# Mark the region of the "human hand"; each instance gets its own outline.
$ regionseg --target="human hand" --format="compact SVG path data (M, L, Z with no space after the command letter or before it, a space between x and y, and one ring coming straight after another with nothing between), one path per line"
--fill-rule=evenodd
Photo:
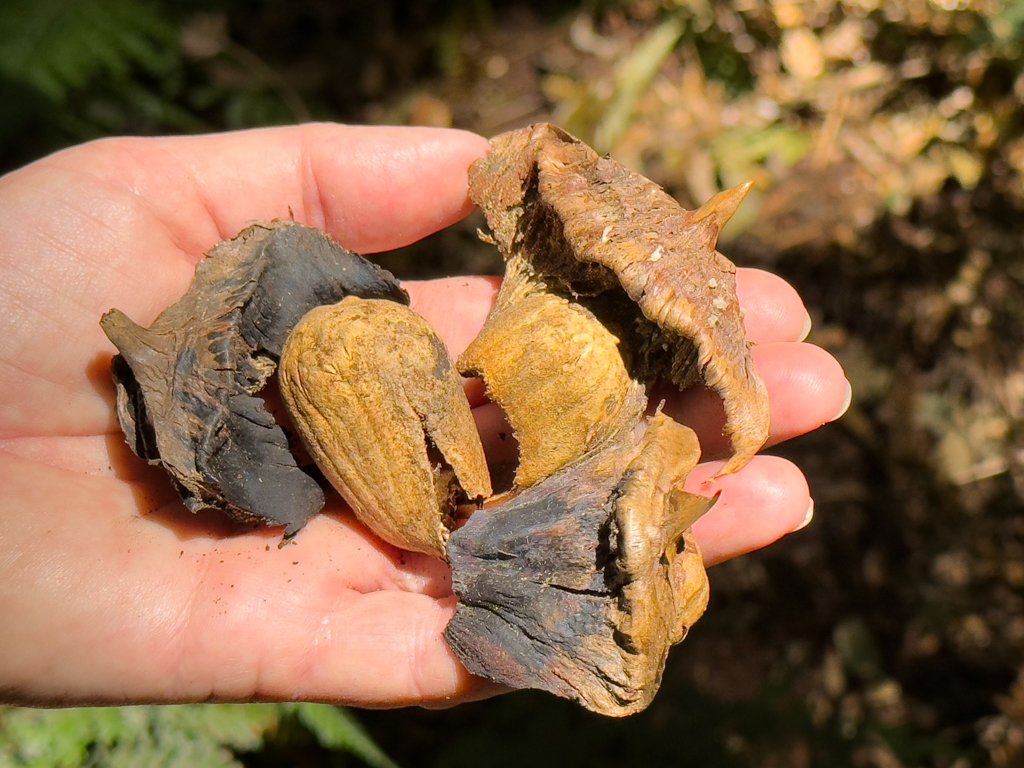
M64 151L0 179L0 488L0 648L0 701L49 705L300 699L368 706L435 705L487 695L494 688L467 674L444 644L442 632L455 607L447 566L437 560L399 551L371 536L335 498L289 545L279 549L280 531L237 526L214 512L194 516L185 511L164 473L131 455L117 425L108 363L114 350L97 324L102 313L116 306L144 326L186 291L201 255L254 220L287 217L324 229L350 250L369 254L406 245L468 214L465 168L488 148L481 137L454 131L313 125L205 137L107 140ZM755 360L771 395L773 442L807 432L841 413L848 389L839 365L820 349L800 343L808 317L798 297L784 281L762 272L739 270L738 289ZM704 463L690 476L689 489L706 495L721 488L721 499L695 529L710 564L765 545L804 524L812 504L800 470L781 458L757 457L740 473L703 484L717 466ZM485 277L407 284L414 304L458 355L476 334L493 300L497 283ZM676 397L670 411L697 427L710 457L725 455L715 399L700 391ZM485 443L494 444L500 414L475 398Z

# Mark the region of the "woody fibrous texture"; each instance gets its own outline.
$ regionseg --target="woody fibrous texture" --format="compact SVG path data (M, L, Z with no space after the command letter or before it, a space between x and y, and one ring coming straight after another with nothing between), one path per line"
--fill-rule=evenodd
M470 168L470 196L483 210L506 263L506 280L483 330L458 361L464 373L482 378L490 396L504 409L520 445L519 467L507 500L475 515L451 537L448 550L459 607L445 633L451 647L469 670L512 687L535 687L574 699L602 714L625 715L645 708L657 690L669 648L682 639L707 605L707 584L702 559L689 528L714 502L682 491L685 478L701 456L696 435L661 412L647 414L647 392L655 383L707 384L722 394L733 455L721 472L740 470L765 442L768 430L767 396L750 358L735 292L735 266L715 250L718 234L746 192L746 186L718 195L696 211L686 211L657 186L553 126L543 124L495 137L489 155Z
M200 263L188 292L144 329L115 308L102 318L101 326L119 351L111 363L117 390L117 416L129 445L137 455L166 469L190 511L216 507L238 520L283 525L291 535L324 506L324 494L314 478L298 466L286 435L257 395L275 370L285 340L298 320L312 308L353 294L407 304L409 299L391 274L337 245L322 232L286 221L253 224L231 240L217 245Z
M700 551L688 529L715 501L681 491L681 484L700 456L693 432L659 413L638 437L612 441L495 508L480 511L451 536L448 550L459 607L445 632L449 645L470 671L514 688L537 688L576 700L593 711L618 717L644 709L655 696L669 647L681 641L707 605L708 587Z
M722 473L736 472L766 443L769 425L766 390L751 361L735 290L735 265L716 250L719 233L749 189L749 183L719 194L693 212L684 209L660 187L554 126L543 124L495 137L489 156L470 169L471 196L485 213L494 237L507 260L505 285L490 323L502 323L500 312L523 296L547 293L564 296L591 310L624 340L632 377L645 384L661 379L682 387L702 382L721 394L726 412L725 432L733 446L733 454Z
M454 512L460 503L478 502L491 495L490 479L483 450L460 377L443 342L426 322L406 306L392 302L349 297L337 304L314 309L303 318L288 339L282 356L279 376L281 392L293 420L317 464L364 524L386 541L401 548L443 558Z

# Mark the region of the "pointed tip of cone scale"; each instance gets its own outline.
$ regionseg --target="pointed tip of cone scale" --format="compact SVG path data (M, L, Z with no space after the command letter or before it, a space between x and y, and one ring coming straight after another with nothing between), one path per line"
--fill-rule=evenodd
M750 181L721 192L712 197L693 213L692 223L706 221L714 226L717 235L732 217L753 185L754 181Z
M139 325L118 309L112 309L101 317L100 324L102 329L108 338L133 368L135 362L150 359L160 345L158 339L150 330Z
M121 347L120 341L127 335L137 335L139 331L145 330L139 326L120 310L116 309L112 309L101 317L100 324L103 330L107 336L116 346Z

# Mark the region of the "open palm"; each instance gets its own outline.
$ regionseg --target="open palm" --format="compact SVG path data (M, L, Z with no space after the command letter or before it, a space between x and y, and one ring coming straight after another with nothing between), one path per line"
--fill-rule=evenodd
M351 251L369 253L402 247L467 215L466 168L487 150L484 139L464 132L313 125L206 137L108 140L65 151L0 179L0 588L0 701L46 704L301 699L374 706L439 704L488 694L494 689L467 674L446 647L441 634L456 605L445 564L383 544L361 527L336 499L289 545L279 549L280 531L232 525L216 512L192 516L182 507L164 474L131 455L117 427L108 363L114 350L97 325L101 314L116 306L144 326L185 292L201 254L254 220L287 217L326 230ZM807 315L792 288L767 273L740 270L739 290L756 361L771 394L774 441L808 431L840 414L848 390L840 367L823 351L800 342ZM812 506L802 474L782 458L759 457L740 474L702 485L716 465L701 465L690 480L691 491L722 494L720 502L699 524L698 534L710 563L765 545L803 524ZM458 355L479 329L494 297L496 281L482 277L407 284L414 304ZM725 450L716 398L697 392L678 396L669 408L700 431L710 458ZM495 443L500 414L475 397L485 443Z

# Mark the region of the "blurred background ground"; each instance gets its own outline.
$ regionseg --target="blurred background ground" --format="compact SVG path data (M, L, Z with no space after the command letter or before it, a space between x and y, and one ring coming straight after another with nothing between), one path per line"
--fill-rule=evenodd
M542 694L522 693L442 712L414 710L355 714L386 752L403 766L852 766L1024 766L1024 514L1024 232L1019 224L1024 200L1024 6L1008 0L607 0L546 2L353 0L4 0L0 10L0 168L11 169L62 146L105 135L197 132L318 119L465 127L487 135L549 119L659 182L688 207L749 178L757 185L725 233L720 249L742 265L770 268L790 280L806 299L815 323L811 339L840 358L854 387L854 404L842 421L776 449L806 470L817 507L814 524L769 549L712 569L711 609L669 661L663 689L649 710L626 721L606 721ZM358 764L293 713L261 711L254 741L220 738L224 760L259 766ZM497 253L476 241L476 218L380 261L402 277L501 272ZM0 760L29 761L11 737L16 711L0 712ZM97 736L82 754L94 764L113 764L116 740Z

